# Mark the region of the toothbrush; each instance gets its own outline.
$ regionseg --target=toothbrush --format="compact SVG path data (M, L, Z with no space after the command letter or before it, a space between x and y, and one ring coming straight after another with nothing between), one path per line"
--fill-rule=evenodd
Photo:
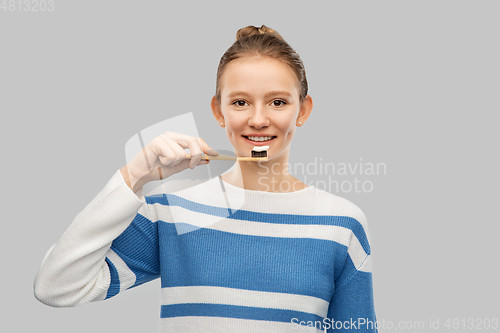
M252 157L237 157L225 155L219 155L215 156L207 155L203 155L200 159L209 160L216 160L239 161L267 161L268 159L267 154L267 150L270 146L255 146L251 152ZM191 159L192 155L187 153L186 159Z

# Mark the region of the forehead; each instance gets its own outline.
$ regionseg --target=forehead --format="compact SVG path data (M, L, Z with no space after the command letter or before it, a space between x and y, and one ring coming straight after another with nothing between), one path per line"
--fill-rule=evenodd
M267 57L242 57L234 60L228 63L221 80L222 86L221 94L226 97L234 91L243 91L257 95L264 94L269 91L274 90L287 91L294 96L298 96L298 80L290 67L279 60Z

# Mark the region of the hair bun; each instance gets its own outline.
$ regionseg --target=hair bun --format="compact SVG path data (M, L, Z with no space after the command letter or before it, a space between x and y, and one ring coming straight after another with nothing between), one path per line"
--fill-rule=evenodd
M238 30L236 36L236 41L240 40L239 39L248 37L253 35L268 34L273 35L281 39L283 39L283 37L276 31L264 25L260 26L262 27L256 27L251 25L246 27L245 27Z

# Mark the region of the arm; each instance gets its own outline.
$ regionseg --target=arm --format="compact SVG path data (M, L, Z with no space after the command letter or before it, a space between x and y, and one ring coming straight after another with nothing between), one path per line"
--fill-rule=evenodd
M128 230L137 224L147 225L150 229L155 228L157 224L143 222L151 221L148 208L141 190L134 194L127 185L120 171L117 171L97 196L77 216L55 245L51 247L45 256L34 281L34 293L36 298L44 304L56 307L63 307L76 306L94 301L106 299L144 279L144 274L138 278L126 263L127 254L122 245L112 249L112 243ZM153 269L148 272L147 280L158 276L157 272ZM145 251L156 246L153 238L143 242L148 243L148 247ZM120 250L125 251L119 255Z
M365 215L357 206L352 205L349 211L348 215L352 217L351 224L347 226L351 231L351 235L347 247L347 251L343 267L340 273L335 280L335 290L329 305L328 316L330 327L326 327L328 332L377 332L376 314L374 309L373 288L371 262L371 249L368 234L368 227Z
M115 173L103 190L96 197L75 219L58 242L47 252L34 282L34 296L43 303L55 307L76 306L94 301L107 299L128 288L136 286L159 277L158 243L157 224L151 217L148 204L142 194L142 186L151 181L164 179L189 167L193 168L197 165L208 164L208 160L201 160L202 151L213 156L219 153L210 148L202 139L174 132L166 132L151 141L131 162ZM188 148L194 157L187 160L184 148Z
M336 286L328 311L328 323L332 326L326 332L377 332L376 325L376 317L374 307L373 290L372 275L370 267L370 255L367 254L360 267L356 268L349 256L346 261L346 266L339 279L340 284Z

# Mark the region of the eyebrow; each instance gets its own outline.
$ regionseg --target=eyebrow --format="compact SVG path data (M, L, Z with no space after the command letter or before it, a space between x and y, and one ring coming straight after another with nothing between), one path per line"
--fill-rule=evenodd
M266 97L274 95L285 95L291 97L293 96L288 92L286 91L272 91L265 94L264 97ZM231 98L234 96L241 95L249 96L249 94L245 92L241 91L232 91L234 92L230 93L228 97Z

